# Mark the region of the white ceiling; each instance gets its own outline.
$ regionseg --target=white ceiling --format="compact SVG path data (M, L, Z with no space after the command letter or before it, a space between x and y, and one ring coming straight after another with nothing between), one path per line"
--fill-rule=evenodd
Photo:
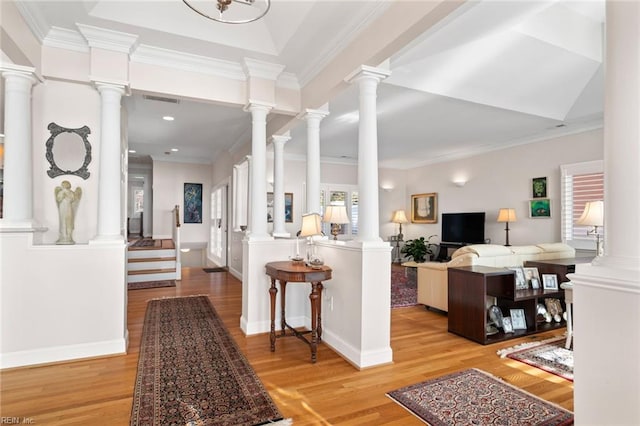
M378 127L380 164L387 167L406 168L601 126L603 111L603 85L602 53L604 1L485 1L470 2L389 59L392 74L378 88ZM384 0L273 0L269 14L255 23L225 26L195 15L181 0L124 2L99 0L95 1L26 1L23 6L37 22L43 37L51 26L76 30L76 22L138 35L138 43L236 62L248 57L285 65L285 71L296 77L302 86L370 22L384 12L391 2ZM178 160L196 161L209 160L250 135L250 115L238 108L180 100L178 104L148 100L136 94L124 100L129 112L129 142L139 155L156 155ZM357 157L358 90L352 86L329 103L330 115L321 123L321 156L352 161ZM284 148L288 155L305 155L306 131L302 122L291 131L292 139ZM163 114L175 116L173 123L160 120ZM177 147L180 152L164 154Z

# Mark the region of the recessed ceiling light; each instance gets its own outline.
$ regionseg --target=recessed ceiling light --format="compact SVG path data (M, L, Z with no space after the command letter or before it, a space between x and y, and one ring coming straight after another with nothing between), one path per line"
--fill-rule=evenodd
M177 152L180 150L176 148L172 148L171 151L173 152Z
M128 150L129 153L136 153L136 150L132 149Z
M162 116L163 120L168 121L173 121L174 119L174 117L172 116L163 116L163 118Z

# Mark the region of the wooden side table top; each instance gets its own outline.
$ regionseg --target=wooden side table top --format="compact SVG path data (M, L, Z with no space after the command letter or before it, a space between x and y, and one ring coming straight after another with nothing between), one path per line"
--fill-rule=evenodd
M309 267L302 263L294 263L291 261L278 261L276 262L271 262L266 264L266 274L275 279L290 282L321 282L332 278L332 270L329 266L323 265L318 269Z

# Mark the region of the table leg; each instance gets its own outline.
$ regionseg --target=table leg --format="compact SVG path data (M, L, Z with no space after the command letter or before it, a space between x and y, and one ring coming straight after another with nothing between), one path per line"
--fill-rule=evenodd
M275 351L275 343L276 339L275 326L275 303L277 291L276 285L276 281L273 277L271 280L271 286L269 290L270 298L270 347L272 352Z
M565 349L569 349L571 348L572 340L573 329L572 318L572 305L571 301L566 303L567 323L567 336L565 344Z
M281 334L282 336L286 335L286 327L285 310L286 288L287 281L280 280L281 292Z
M317 349L318 337L318 298L317 283L311 283L312 287L312 290L309 297L310 298L311 312L311 340L310 344L311 348L311 359L312 363L316 362Z
M321 320L322 312L322 298L323 284L319 281L316 285L318 297L317 302L317 339L319 343L322 339L322 318Z

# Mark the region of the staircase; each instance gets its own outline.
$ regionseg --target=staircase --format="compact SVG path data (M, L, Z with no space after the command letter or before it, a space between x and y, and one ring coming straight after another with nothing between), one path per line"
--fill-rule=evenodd
M176 250L171 240L153 240L154 245L145 247L137 247L129 246L127 253L128 260L127 267L127 281L128 283L179 279L177 272Z

